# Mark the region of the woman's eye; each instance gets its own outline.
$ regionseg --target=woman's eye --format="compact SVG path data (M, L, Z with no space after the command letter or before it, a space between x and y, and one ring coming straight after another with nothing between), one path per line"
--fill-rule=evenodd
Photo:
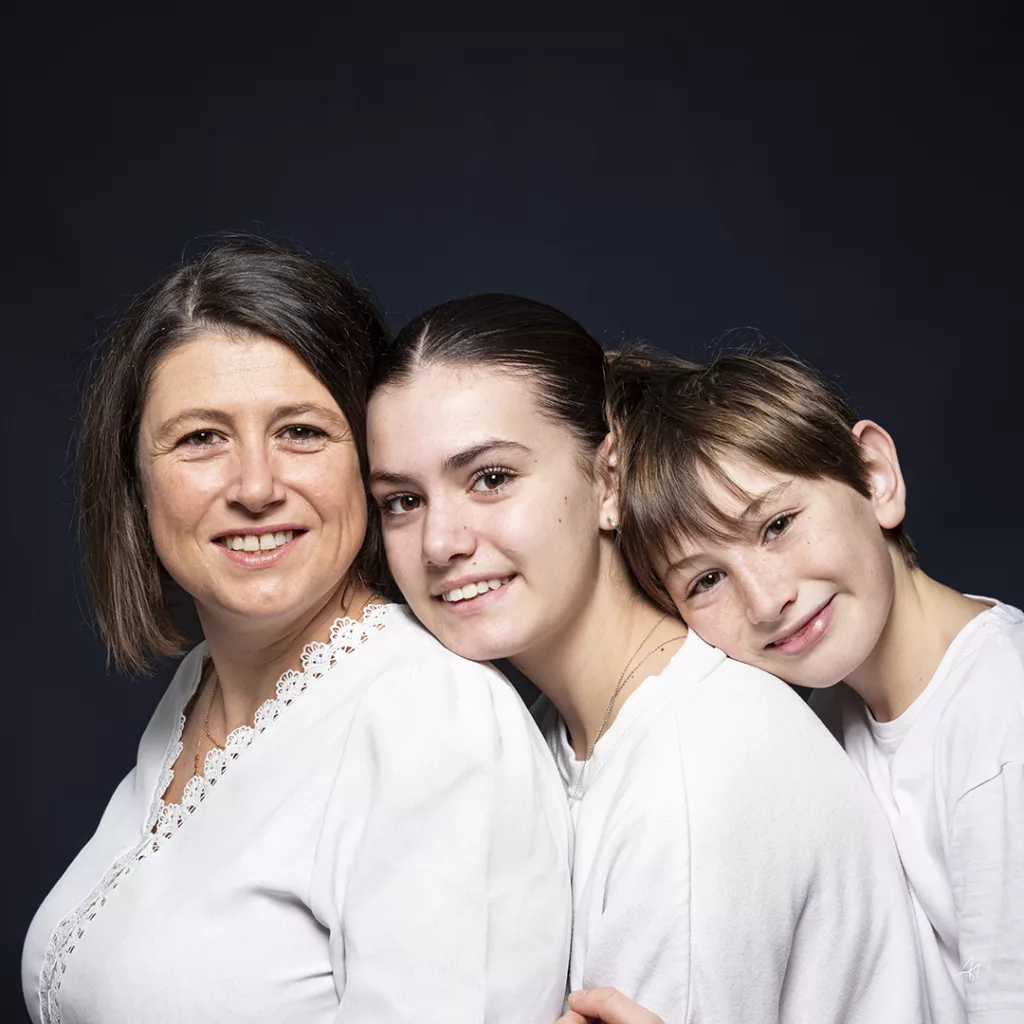
M795 517L794 513L777 516L769 522L765 530L765 538L770 540L776 538L788 529Z
M510 472L503 470L495 469L493 470L487 470L479 474L475 479L472 486L472 490L479 492L490 492L497 491L506 485L512 476Z
M179 439L178 444L199 447L206 447L211 445L220 439L220 435L215 431L211 430L197 430Z
M293 441L306 442L324 437L324 432L317 428L305 425L292 425L285 428L282 433L287 439Z
M410 494L394 495L383 500L380 505L385 514L398 516L406 514L413 511L420 506L421 500L418 496Z
M724 576L723 572L715 570L703 574L694 581L690 588L688 596L693 596L698 594L707 592L719 583Z

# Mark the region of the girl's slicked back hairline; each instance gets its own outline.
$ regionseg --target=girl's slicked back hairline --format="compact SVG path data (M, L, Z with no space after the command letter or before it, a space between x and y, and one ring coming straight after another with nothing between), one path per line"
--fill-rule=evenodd
M535 388L541 407L552 417L566 424L586 447L595 450L607 434L604 350L580 324L558 309L538 301L500 293L486 293L444 303L414 318L399 332L382 361L376 380L376 387L400 386L419 368L450 365L502 370L525 377Z

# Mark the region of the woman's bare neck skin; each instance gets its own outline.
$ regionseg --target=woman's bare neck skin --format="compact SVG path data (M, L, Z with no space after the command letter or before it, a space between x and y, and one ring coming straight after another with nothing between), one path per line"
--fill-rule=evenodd
M968 622L990 606L986 603L966 596L933 580L919 569L907 567L899 554L893 550L895 582L892 604L885 627L871 655L845 680L864 700L876 721L887 722L896 719L908 709L928 684L953 640Z
M298 621L269 624L251 619L212 615L199 608L198 612L218 681L216 699L211 709L211 719L227 733L243 724L251 724L260 705L275 695L277 681L286 670L300 668L302 648L313 641L326 642L329 638L331 626L338 617L346 615L358 617L372 594L361 584L349 586L344 582Z
M566 724L575 755L582 760L594 742L617 682L631 655L654 627L654 631L632 663L636 666L644 655L671 637L685 636L686 626L673 616L665 617L661 610L635 590L617 551L609 541L604 552L598 583L585 607L581 608L567 629L510 659L514 666L528 676L556 707ZM676 642L648 657L622 688L604 728L607 732L626 699L647 676L660 672L680 647Z

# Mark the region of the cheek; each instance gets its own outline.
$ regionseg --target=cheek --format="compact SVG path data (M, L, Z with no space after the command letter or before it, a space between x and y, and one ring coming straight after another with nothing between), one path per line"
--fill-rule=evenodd
M884 537L873 521L867 522L854 509L845 521L849 525L843 530L818 530L798 552L802 577L829 579L869 597L874 590L883 590L891 583L892 567Z
M741 637L743 633L742 624L739 620L740 610L729 601L718 601L707 608L692 612L682 617L704 641L721 650L729 656L735 658L742 658Z
M421 549L419 531L409 525L399 528L389 529L385 527L383 532L385 553L389 567L400 589L404 589L422 569L423 561L420 555Z
M293 476L291 482L296 488L300 495L304 494L315 511L327 522L338 522L347 528L354 527L364 533L368 514L366 493L357 461L353 458L341 460L328 466L323 464L315 465L313 458L300 475Z
M169 467L146 475L143 494L149 526L158 554L196 526L208 505L208 493L212 488L203 485L202 478L195 480L195 475L180 472L177 467Z

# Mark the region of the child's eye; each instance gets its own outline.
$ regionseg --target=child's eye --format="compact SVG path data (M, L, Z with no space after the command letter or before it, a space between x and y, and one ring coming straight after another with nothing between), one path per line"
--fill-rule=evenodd
M384 514L392 516L401 516L416 510L422 503L422 499L412 494L400 494L389 496L380 500L378 504Z
M787 530L792 523L796 516L795 512L774 517L767 525L764 532L764 536L766 540L771 540L775 539Z
M725 573L717 569L703 574L693 582L687 594L687 597L692 597L702 593L705 593L714 588L724 577Z
M514 478L515 474L508 470L496 467L482 470L476 475L471 486L471 490L476 492L493 493L501 490Z

